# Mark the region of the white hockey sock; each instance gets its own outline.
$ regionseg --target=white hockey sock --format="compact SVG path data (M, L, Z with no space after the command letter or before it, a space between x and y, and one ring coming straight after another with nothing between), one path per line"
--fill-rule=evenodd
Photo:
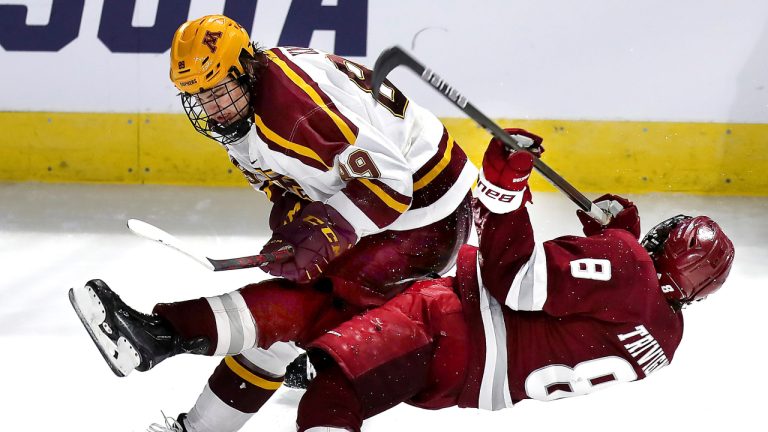
M218 340L214 355L230 355L237 354L248 349L255 347L258 341L258 331L253 317L241 294L237 290L227 294L206 298L213 312L217 329Z

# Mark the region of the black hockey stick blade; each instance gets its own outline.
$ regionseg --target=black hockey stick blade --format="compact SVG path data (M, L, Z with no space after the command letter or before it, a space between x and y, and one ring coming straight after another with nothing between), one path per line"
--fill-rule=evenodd
M378 100L380 89L386 78L392 70L399 66L404 65L420 75L424 72L425 67L418 62L404 51L398 46L394 46L383 50L375 62L372 78L372 95L374 100Z
M473 105L460 93L430 69L426 67L397 45L386 49L381 53L375 62L372 79L372 94L375 100L378 96L380 87L390 72L398 66L405 66L420 76L422 80L426 82L442 94L463 112L511 149L515 151L524 150L515 139ZM534 158L534 168L558 189L564 193L581 209L589 214L605 226L610 220L610 216L596 205L573 186L538 158Z

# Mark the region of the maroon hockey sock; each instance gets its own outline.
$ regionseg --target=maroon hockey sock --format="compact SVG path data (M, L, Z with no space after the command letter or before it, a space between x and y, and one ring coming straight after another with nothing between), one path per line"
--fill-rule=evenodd
M185 339L191 339L199 337L205 337L209 339L210 347L206 355L213 355L217 345L218 338L216 325L214 315L207 301L203 298L198 299L172 303L161 303L156 305L153 309L153 313L158 315L168 320L176 331Z
M333 427L346 429L350 431L360 432L363 420L363 408L360 400L351 383L338 366L334 364L319 371L317 376L313 379L299 404L297 422L298 431L302 432L314 427Z
M283 377L274 377L252 363L244 355L237 355L232 357L225 357L209 379L208 384L213 393L221 400L231 407L243 413L254 413L259 410L282 384Z

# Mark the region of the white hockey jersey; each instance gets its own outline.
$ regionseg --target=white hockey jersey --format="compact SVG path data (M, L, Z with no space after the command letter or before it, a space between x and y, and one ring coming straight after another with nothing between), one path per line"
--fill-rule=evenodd
M270 61L254 90L256 95L251 102L254 112L254 125L244 138L226 147L232 161L246 176L253 187L269 194L278 186L305 199L322 202L333 207L351 223L360 237L388 230L409 230L436 222L452 213L470 190L477 174L476 169L435 116L407 99L388 80L383 84L378 102L371 97L371 71L360 65L338 56L306 48L277 47L265 52Z

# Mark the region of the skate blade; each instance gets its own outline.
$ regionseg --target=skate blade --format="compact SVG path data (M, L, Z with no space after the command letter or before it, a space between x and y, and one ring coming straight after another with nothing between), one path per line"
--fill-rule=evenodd
M89 286L69 290L69 299L80 320L104 359L115 374L120 377L126 376L140 364L140 355L125 337L119 337L116 343L109 338L100 327L105 320L106 316L105 310L99 299Z

